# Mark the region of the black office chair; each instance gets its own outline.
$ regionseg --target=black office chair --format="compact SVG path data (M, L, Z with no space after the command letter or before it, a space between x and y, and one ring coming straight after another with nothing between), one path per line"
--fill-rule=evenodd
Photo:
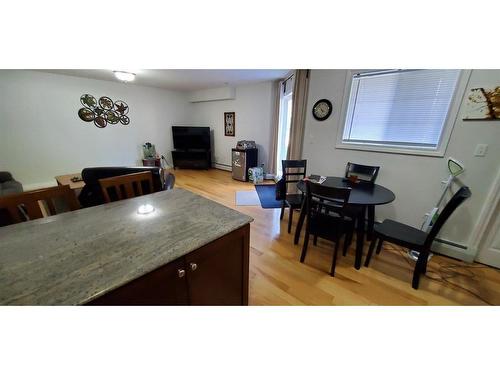
M285 206L289 208L288 234L291 232L291 228L293 216L293 210L301 208L304 195L303 193L292 194L288 194L288 188L289 184L296 185L301 180L306 177L307 160L282 160L283 181L281 195L284 199L282 201L280 220L283 219Z
M372 166L364 165L348 162L346 166L345 174L345 178L348 179L353 176L357 176L355 177L363 183L374 184L377 178L379 172L380 166ZM375 206L367 206L367 220L368 226L367 230L368 240L370 240L372 236L375 218ZM345 213L349 216L355 217L356 214L353 210L352 215L349 215L349 212Z
M308 248L309 236L320 237L335 242L334 250L330 275L334 276L339 245L341 238L344 237L344 248L348 247L350 242L349 236L353 233L354 221L344 215L344 211L346 207L351 192L351 188L345 188L329 187L306 180L306 229L303 247L300 259L300 262L304 262Z
M459 189L445 206L432 227L429 233L395 221L387 219L382 223L375 227L374 234L365 262L365 266L368 267L372 255L377 242L377 254L380 253L384 241L390 242L403 247L418 251L419 255L413 274L412 287L418 289L420 274L426 274L428 256L433 242L436 236L444 224L458 206L471 196L471 192L469 188L464 186Z

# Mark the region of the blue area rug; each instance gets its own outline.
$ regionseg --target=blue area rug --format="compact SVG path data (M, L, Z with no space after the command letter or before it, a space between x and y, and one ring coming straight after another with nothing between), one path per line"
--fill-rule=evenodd
M281 208L281 201L276 200L275 195L276 197L276 187L275 183L270 185L255 185L255 188L259 197L262 208Z

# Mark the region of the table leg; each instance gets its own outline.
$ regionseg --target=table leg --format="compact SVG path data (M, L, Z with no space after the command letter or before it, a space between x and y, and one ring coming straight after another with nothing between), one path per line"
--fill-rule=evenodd
M305 208L306 202L306 198L304 197L302 201L302 204L298 221L296 227L294 238L294 244L298 244L299 240L300 234L303 224L306 214L306 206Z
M362 257L363 253L364 241L364 235L365 229L364 231L365 224L366 206L361 206L359 211L359 215L357 219L356 228L357 233L356 238L356 245L355 264L355 268L359 270L361 266Z

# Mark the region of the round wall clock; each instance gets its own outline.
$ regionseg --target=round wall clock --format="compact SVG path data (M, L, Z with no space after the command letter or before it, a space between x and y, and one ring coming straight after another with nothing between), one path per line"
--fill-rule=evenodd
M312 113L315 119L319 121L323 121L325 120L331 115L333 107L331 102L329 100L325 99L319 99L314 105L312 111Z

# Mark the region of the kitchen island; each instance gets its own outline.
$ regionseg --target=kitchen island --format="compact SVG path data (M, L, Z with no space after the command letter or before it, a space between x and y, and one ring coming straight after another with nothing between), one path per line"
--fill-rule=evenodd
M0 305L244 305L248 304L248 272L250 217L183 189L175 189L70 212L0 228ZM138 214L137 209L142 204L152 204L154 211L148 214Z

